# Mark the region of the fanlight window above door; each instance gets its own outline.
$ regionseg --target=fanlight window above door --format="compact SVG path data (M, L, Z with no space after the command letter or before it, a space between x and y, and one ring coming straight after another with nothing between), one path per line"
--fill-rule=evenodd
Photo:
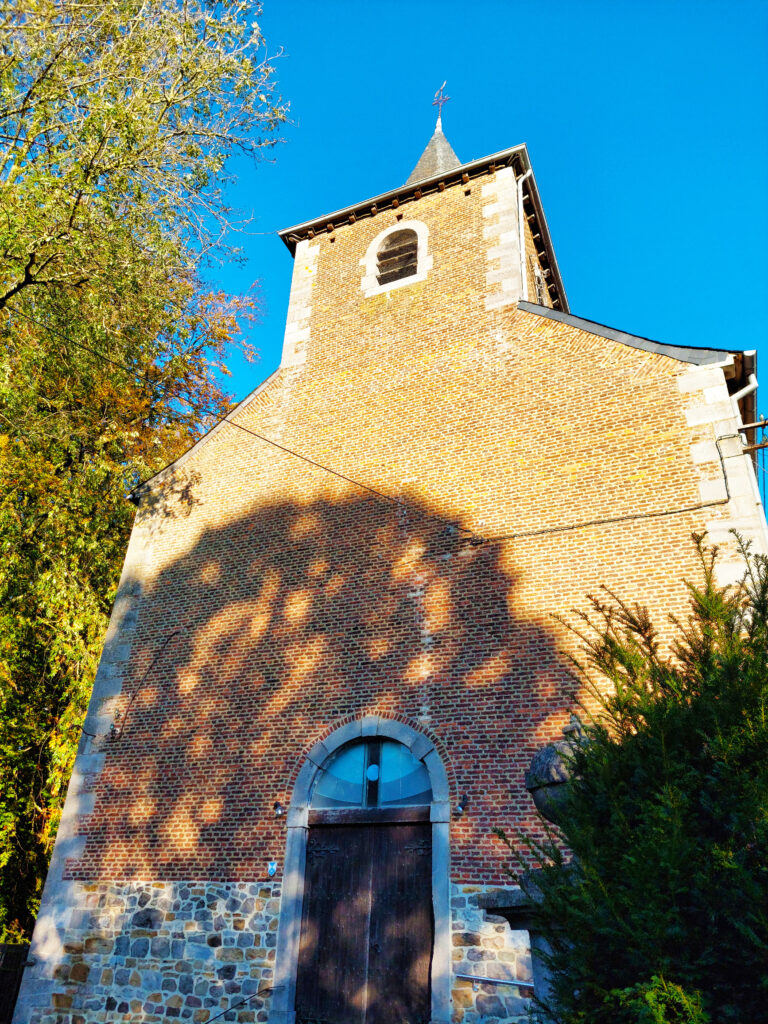
M377 277L379 285L384 285L417 274L418 252L418 237L415 231L407 229L394 232L386 236L377 254Z
M425 805L432 801L432 793L427 769L403 744L387 739L373 739L344 746L330 757L319 772L311 800L312 809Z

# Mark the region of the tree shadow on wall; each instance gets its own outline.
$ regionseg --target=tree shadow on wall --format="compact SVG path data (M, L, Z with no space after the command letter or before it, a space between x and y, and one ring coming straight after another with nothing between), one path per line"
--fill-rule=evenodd
M412 501L407 510L377 498L266 504L231 523L202 530L190 549L167 561L143 596L129 672L117 705L122 716L118 739L106 742L106 763L98 778L84 859L70 865L70 876L79 879L250 880L265 878L268 861L282 862L286 830L273 811L276 802L288 805L294 778L310 746L346 720L369 714L397 717L426 732L443 756L456 799L468 794L467 814L452 823L452 874L504 884L504 848L489 835L492 824L538 826L522 778L533 753L563 728L574 682L549 630L514 613L517 581L502 544L473 542L471 534L436 518L429 508ZM155 548L158 559L171 547L161 539Z

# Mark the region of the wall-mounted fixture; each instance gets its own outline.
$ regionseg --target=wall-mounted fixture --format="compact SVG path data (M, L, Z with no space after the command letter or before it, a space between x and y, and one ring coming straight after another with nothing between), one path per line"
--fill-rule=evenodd
M465 812L468 806L469 800L468 794L464 793L461 797L454 810L456 817L461 817Z
M273 806L274 814L276 818L280 818L284 816L286 812L284 805L280 801L275 801Z
M269 861L268 864L268 877L271 878L276 874L277 868L277 861Z
M109 734L109 740L115 740L120 738L122 730L118 728L117 723L119 723L121 716L120 711L115 711L114 720L110 725Z
M501 979L480 977L462 973L455 973L454 977L472 981L472 988L474 992L479 991L480 985L509 985L532 990L535 987L533 981L514 978Z

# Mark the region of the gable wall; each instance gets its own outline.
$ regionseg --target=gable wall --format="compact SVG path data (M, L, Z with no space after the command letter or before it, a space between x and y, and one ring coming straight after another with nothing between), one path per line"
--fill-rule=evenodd
M454 320L438 319L427 295L431 282L371 300L358 317L329 301L335 285L351 307L360 278L352 230L327 265L320 253L316 289L328 298L312 323L313 351L292 378L285 370L259 404L245 410L241 422L274 438L279 417L281 443L405 503L405 511L227 426L183 468L193 477L194 505L158 522L127 690L138 680L173 622L184 621L191 631L154 672L130 711L132 741L110 755L98 782L94 834L71 874L84 879L103 872L170 877L251 877L279 855L281 825L268 813L275 799L286 803L302 751L343 718L382 712L422 724L442 745L459 791L472 790L473 811L455 824L454 871L458 879L502 883L504 858L485 832L497 820L532 820L521 777L533 751L568 721L562 688L572 686L561 655L573 645L551 616L579 605L602 582L665 611L685 603L680 577L696 572L688 537L719 509L662 517L655 514L700 503L699 474L689 457L685 399L676 384L681 365L520 311L482 309L483 291L463 285ZM473 546L445 532L444 520L484 538L535 534ZM562 526L640 515L652 517L559 531ZM143 841L147 822L162 839L154 848Z
M713 434L733 419L720 367L696 368L515 309L516 212L508 179L489 177L403 207L404 217L427 223L433 266L426 281L364 298L362 256L386 222L383 214L298 246L284 367L236 416L235 421L394 499L400 506L224 424L143 502L132 545L142 553L129 583L131 604L91 711L96 737L83 740L82 794L73 792L70 853L58 869L70 901L93 906L75 920L67 911L50 927L92 965L85 971L157 963L137 984L134 1004L159 980L178 986L157 997L207 1019L223 985L270 978L286 828L272 804L287 805L306 750L341 724L369 714L395 718L426 734L444 759L454 804L466 793L467 812L451 821L451 868L458 926L471 918L465 902L479 887L508 884L502 847L489 834L492 825L537 827L522 776L536 748L559 735L570 714L572 636L552 616L566 615L602 584L650 606L658 621L687 607L681 579L697 573L689 533L756 516L741 457L731 460L739 500L725 506ZM477 974L500 948L497 970L531 970L517 940L490 936L481 958L460 944L453 949L457 969ZM135 915L147 902L161 913L167 933L144 932ZM191 963L204 995L179 989L177 963ZM77 1000L80 982L66 974L60 998ZM467 983L454 1005L480 1010ZM111 992L112 973L87 982ZM117 712L118 740L107 738ZM96 933L105 946L85 949ZM140 1012L153 1020L151 999Z

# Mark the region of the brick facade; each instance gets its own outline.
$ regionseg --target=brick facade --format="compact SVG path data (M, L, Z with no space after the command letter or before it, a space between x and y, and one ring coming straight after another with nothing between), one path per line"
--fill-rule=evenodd
M255 898L260 886L281 883L286 825L273 811L275 801L287 806L307 751L336 728L371 714L400 721L429 739L444 761L454 805L466 793L467 808L449 827L456 933L480 935L477 958L459 944L460 961L491 976L505 949L522 971L528 955L525 934L500 939L502 924L456 903L482 887L509 885L503 847L489 834L493 824L538 828L522 776L535 750L559 736L572 708L574 638L558 620L603 584L650 607L658 621L687 609L682 579L697 574L690 532L711 529L728 545L727 527L735 523L762 545L762 515L747 459L734 449L726 464L735 488L726 496L715 439L740 425L728 395L729 354L708 367L621 342L518 306L523 272L534 303L536 250L528 221L516 286L504 269L518 249L515 191L512 168L503 168L298 242L283 365L248 401L145 492L137 515L131 564L121 591L125 624L116 623L90 715L97 737L86 738L56 870L42 912L54 951L41 960L38 1000L26 989L19 1022L50 1020L54 1004L60 1024L118 1020L207 1019L234 998L235 988L217 993L210 1005L175 999L178 1015L116 996L97 1008L98 982L73 974L71 913L99 893L123 908L126 894L161 885L173 912L168 941L192 921L180 892L231 886ZM361 263L373 238L405 218L425 223L432 263L425 280L366 297ZM522 1013L529 989L455 982L453 1021L510 1020ZM176 978L175 953L165 967L128 965ZM226 1019L263 1020L251 1005ZM287 453L246 431L264 435L311 461Z

